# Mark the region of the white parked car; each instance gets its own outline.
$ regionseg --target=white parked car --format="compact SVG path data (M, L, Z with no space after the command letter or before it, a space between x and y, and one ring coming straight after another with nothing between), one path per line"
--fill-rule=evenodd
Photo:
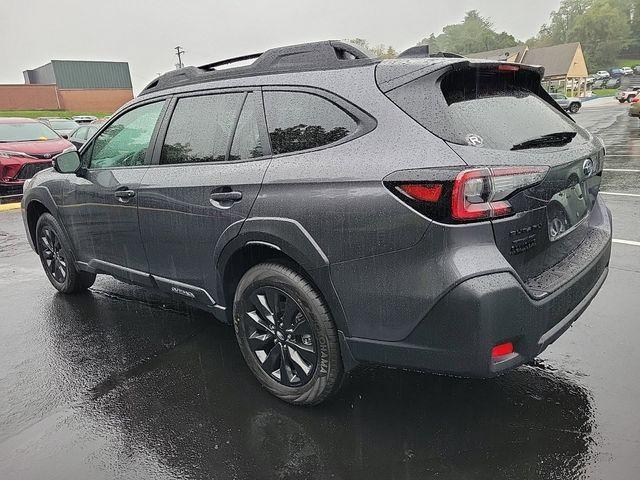
M628 75L633 75L634 73L633 69L631 67L625 66L626 67L621 67L620 71L621 70L625 76Z
M632 85L620 89L616 95L616 99L621 103L627 102L631 103L632 100L638 96L640 96L640 85Z
M594 78L599 79L606 79L610 78L610 73L606 71L599 71L594 74Z
M578 113L582 105L581 101L575 97L567 97L566 95L559 93L550 93L550 96L565 110L570 112L574 114Z

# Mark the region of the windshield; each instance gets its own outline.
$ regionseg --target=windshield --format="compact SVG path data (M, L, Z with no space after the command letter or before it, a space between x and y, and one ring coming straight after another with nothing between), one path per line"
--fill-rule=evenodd
M508 150L529 140L561 132L576 132L567 144L583 143L589 137L573 121L534 92L539 85L539 80L528 72L508 73L485 69L469 68L465 70L450 72L443 77L439 85L428 75L408 83L389 94L392 100L430 131L447 141L459 144L502 150ZM540 143L537 148L551 145ZM557 100L563 99L561 95L556 95Z
M69 120L50 120L49 122L51 126L54 130L72 130L78 127L78 125L76 122Z
M0 142L6 143L9 142L18 142L44 140L58 139L59 137L54 131L47 126L36 122L30 123L14 123L16 124L4 123L0 124Z

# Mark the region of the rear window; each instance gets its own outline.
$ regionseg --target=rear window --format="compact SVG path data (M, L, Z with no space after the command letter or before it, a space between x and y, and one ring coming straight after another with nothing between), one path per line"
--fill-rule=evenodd
M547 135L563 132L576 132L569 144L583 143L587 137L585 133L571 120L536 94L541 88L536 76L529 72L499 72L493 66L492 70L472 68L447 73L438 84L429 74L386 93L396 104L426 128L443 139L453 143L493 149L508 150L521 143Z
M55 132L45 125L37 122L30 123L17 123L13 124L7 123L0 123L0 142L18 142L56 139L60 138Z
M79 126L76 122L69 120L50 120L49 122L51 126L54 130L71 130L75 129Z

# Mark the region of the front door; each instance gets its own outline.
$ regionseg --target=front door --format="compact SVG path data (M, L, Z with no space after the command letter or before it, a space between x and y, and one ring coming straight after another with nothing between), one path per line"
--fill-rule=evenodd
M139 283L146 283L148 267L139 228L137 209L138 202L137 195L142 180L151 158L150 144L163 109L165 101L159 101L132 108L116 119L82 151L82 160L87 169L81 176L71 177L65 193L61 210L63 221L71 238L78 260L102 271Z
M227 229L237 234L258 194L269 160L265 146L266 131L259 92L236 91L178 98L163 136L162 147L156 149L156 159L146 173L138 194L140 226L151 273L161 289L209 304L215 290L216 276L213 254L217 241Z

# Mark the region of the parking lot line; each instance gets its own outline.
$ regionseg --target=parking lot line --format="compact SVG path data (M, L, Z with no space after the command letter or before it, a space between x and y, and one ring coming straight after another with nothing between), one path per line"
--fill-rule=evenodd
M606 169L606 168L602 170L604 171L619 172L640 172L640 169L619 169L615 168L611 169Z
M640 242L636 241L625 240L621 239L612 239L612 242L615 243L630 245L635 246L640 246Z
M627 193L611 192L601 191L598 193L606 195L619 196L625 196L636 197L640 197L640 194Z
M614 157L640 157L640 154L607 154L606 156L607 158Z

